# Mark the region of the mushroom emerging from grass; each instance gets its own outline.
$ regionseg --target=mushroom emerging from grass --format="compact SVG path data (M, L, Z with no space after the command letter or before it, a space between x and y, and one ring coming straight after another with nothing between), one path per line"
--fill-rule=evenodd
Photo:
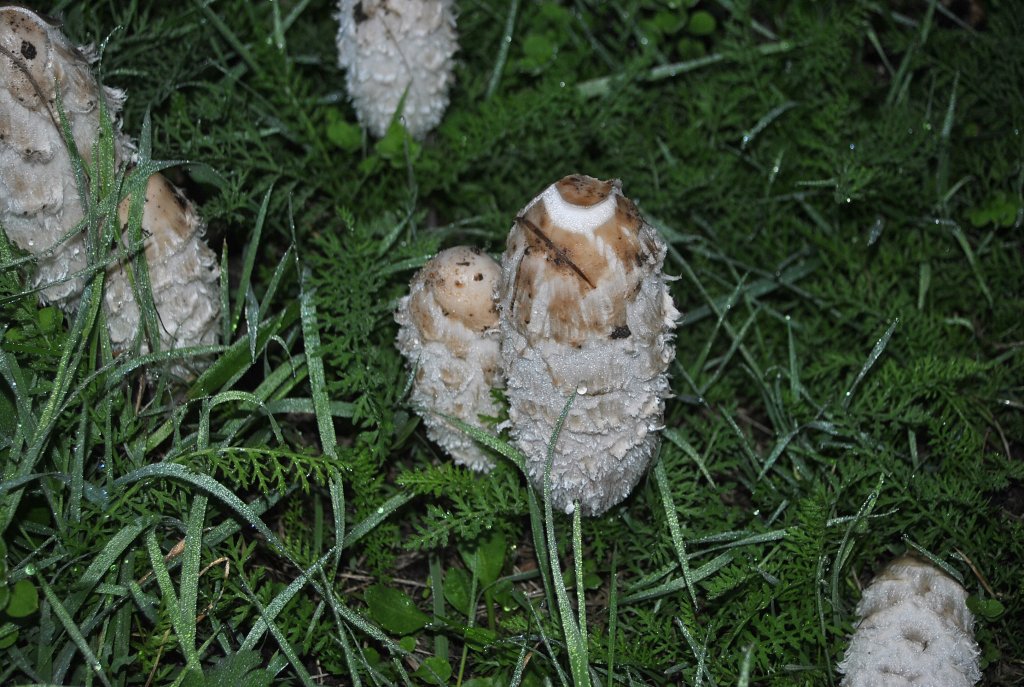
M469 424L479 426L479 415L497 415L498 409L491 396L491 389L501 385L496 306L493 299L494 288L500 273L497 263L479 249L466 247L455 247L439 252L412 279L409 295L401 299L395 318L400 326L396 345L415 369L412 401L422 416L430 438L442 447L457 463L479 471L489 471L494 464L487 454L462 431L450 423L443 415L453 416Z
M421 138L441 121L448 104L448 90L452 82L453 56L457 48L453 0L340 0L338 18L340 25L337 40L339 65L346 70L346 85L360 122L376 137L383 137L401 103L401 116L408 131L414 138Z
M72 164L72 151L61 130L60 109L64 111L75 147L90 175L99 173L92 158L106 123L113 132L112 148L115 168L122 169L134 154L132 143L119 131L118 115L125 93L99 86L91 71L92 51L75 47L61 32L58 26L20 6L0 6L0 222L13 243L36 256L36 271L31 280L44 302L53 302L68 312L76 310L87 278L82 274L88 266L83 200ZM216 258L203 239L204 227L190 202L160 174L148 178L141 218L144 254L151 284L161 347L169 348L216 343L220 313L217 283L219 276ZM136 294L139 282L126 262L116 261L106 267L105 312L112 344L117 353L131 348L141 326ZM129 202L126 198L118 208L123 244L129 245L127 226ZM191 377L191 371L179 363L170 370L178 377ZM100 122L104 110L110 121Z
M22 249L38 255L32 285L41 288L40 297L67 310L75 309L85 282L84 276L72 276L87 268L87 256L84 231L70 234L85 216L71 161L71 155L61 130L57 104L58 95L79 154L88 166L99 136L101 100L115 125L114 155L119 165L130 151L127 139L117 131L116 118L125 97L122 91L99 87L89 65L95 58L90 50L76 48L61 32L57 25L20 6L0 6L0 220L10 240Z
M549 441L569 396L577 394L554 448L551 476L552 507L571 513L577 500L585 515L598 515L624 499L638 482L657 450L669 385L666 371L674 356L673 329L678 316L661 270L667 248L653 227L642 219L634 203L622 194L620 181L603 181L587 176L572 174L551 185L520 212L510 232L503 260L499 293L502 345L512 437L525 455L530 479L539 489L543 484Z
M979 682L978 649L973 636L973 618L966 605L967 593L960 584L931 564L912 556L902 556L889 563L865 590L857 607L858 625L838 671L844 674L842 687L860 687L926 685L930 687L969 687Z
M220 318L219 273L216 256L203 239L205 227L191 202L161 174L148 177L142 213L142 232L145 237L144 250L154 304L156 309L161 347L166 349L215 344L218 339ZM104 296L108 326L114 350L124 350L130 346L140 327L140 314L132 286L132 280L125 265L118 263L108 269ZM122 226L128 227L129 198L119 204L118 213ZM191 371L181 363L170 369L176 377L191 377Z

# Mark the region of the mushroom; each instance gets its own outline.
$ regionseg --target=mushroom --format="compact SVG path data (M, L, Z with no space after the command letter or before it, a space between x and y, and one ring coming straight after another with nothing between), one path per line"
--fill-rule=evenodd
M625 498L640 479L658 449L665 399L671 395L666 371L675 354L672 339L677 313L661 271L667 246L622 193L619 180L603 181L584 175L570 175L548 187L518 214L510 232L503 257L499 296L501 339L512 437L526 457L529 476L538 489L543 485L549 444L557 421L570 395L577 394L554 448L551 470L551 506L569 513L578 501L585 515L599 515Z
M479 249L461 246L442 251L426 263L411 281L410 294L401 299L394 318L400 326L397 347L415 370L411 399L427 428L428 436L445 450L457 463L478 471L488 471L494 466L491 458L462 431L450 423L444 416L453 416L471 425L480 425L479 415L497 416L499 409L491 396L491 389L502 386L497 324L498 316L493 294L500 272L498 264Z
M72 276L88 267L85 230L73 233L84 217L84 207L71 162L71 153L61 132L57 101L58 92L78 151L88 169L101 134L100 105L103 101L114 132L114 165L119 169L130 164L134 149L129 139L121 133L117 117L125 97L123 92L99 86L90 69L95 57L89 48L76 48L54 24L22 6L0 6L0 222L15 245L35 255L36 270L31 280L44 302L53 302L67 312L76 310L86 281L83 276ZM217 260L203 239L203 226L191 203L160 174L148 178L142 215L143 248L159 322L161 347L168 348L216 343L220 313ZM113 349L119 353L131 347L141 325L128 265L117 262L107 267L104 307ZM127 197L118 207L119 218L126 232L129 204ZM192 372L180 363L170 369L175 376L190 377ZM145 341L140 350L149 351Z
M217 344L220 318L219 271L216 256L203 239L205 227L191 202L160 173L148 177L141 222L145 241L143 250L148 269L153 299L157 314L161 349ZM140 314L126 265L118 263L108 268L104 301L111 341L115 351L128 349L140 328ZM121 225L127 227L131 199L126 197L117 208ZM178 378L190 378L193 374L183 361L172 366L171 373ZM126 245L130 242L126 232L123 240ZM149 348L143 342L142 351Z
M415 138L422 138L441 121L448 104L448 90L452 82L453 56L457 48L453 0L339 0L337 46L340 66L347 71L346 84L360 122L376 137L384 136L397 109L402 104L401 116L407 130Z
M838 669L843 674L842 687L866 687L880 685L928 685L934 687L970 687L981 679L978 663L979 650L973 636L973 618L966 605L967 592L961 585L933 565L914 556L904 555L890 562L865 590L856 610L859 620L854 634Z
M70 276L87 268L85 232L76 233L60 244L61 239L83 220L84 211L65 139L62 135L56 102L58 92L78 151L88 166L100 129L100 99L114 123L114 149L117 165L132 151L129 142L118 130L117 117L125 97L123 92L98 86L89 64L96 59L90 48L78 49L60 32L59 27L22 6L0 6L0 221L13 244L38 256L32 286L43 287L39 297L66 310L75 310L86 279Z

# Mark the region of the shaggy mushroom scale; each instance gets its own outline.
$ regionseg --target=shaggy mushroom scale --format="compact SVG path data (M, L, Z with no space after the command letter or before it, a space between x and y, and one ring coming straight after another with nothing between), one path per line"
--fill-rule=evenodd
M981 679L978 663L979 650L973 636L973 618L966 605L967 592L961 585L934 566L913 556L902 556L889 563L865 590L857 607L858 625L838 669L843 674L842 687L898 687L919 685L923 687L971 687Z

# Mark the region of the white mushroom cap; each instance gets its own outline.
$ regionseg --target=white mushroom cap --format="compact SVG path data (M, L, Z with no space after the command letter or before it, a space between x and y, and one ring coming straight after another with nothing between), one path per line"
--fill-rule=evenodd
M412 279L409 295L401 299L395 318L400 327L396 344L412 366L417 367L411 400L422 416L430 437L452 456L456 463L478 470L489 470L493 464L489 456L466 435L440 415L454 416L471 425L480 426L479 415L495 416L499 412L490 394L492 388L502 386L500 356L497 334L498 316L493 294L501 269L490 257L476 248L456 247L442 251L428 262Z
M157 311L160 341L163 349L216 344L221 316L218 284L219 270L216 257L203 238L205 227L191 202L161 174L153 174L147 180L142 217L144 248L154 303ZM140 328L140 313L126 268L118 263L108 268L105 301L109 329L115 352L129 347ZM127 226L130 203L127 197L117 208L121 226ZM191 378L191 371L182 363L171 368L176 377ZM131 238L125 234L123 241L127 244Z
M119 133L116 118L124 97L120 91L100 87L91 73L90 56L73 45L55 25L25 7L4 6L0 8L0 221L12 242L37 256L33 286L45 286L39 297L71 311L76 307L85 279L69 276L87 268L84 233L75 234L58 244L82 220L84 213L68 147L59 124L57 105L58 90L77 150L88 164L100 129L100 102L105 101L108 115L113 119L115 161L120 162L132 149L126 138Z
M77 308L86 279L72 276L87 269L85 230L73 233L84 217L83 201L70 160L73 147L88 165L105 124L113 130L114 167L121 170L133 153L132 143L120 132L117 117L125 95L120 91L100 87L90 68L95 56L91 49L75 47L52 22L21 6L0 6L0 222L15 245L37 255L33 284L42 287L40 297L70 311ZM149 177L142 219L145 257L159 322L162 348L215 344L220 316L217 259L202 239L203 225L191 204L161 174ZM118 353L129 348L139 331L140 317L128 268L120 263L107 267L104 303L111 340ZM75 144L64 141L57 105L58 94ZM127 201L118 208L122 226L127 219ZM177 376L191 376L182 364L172 369ZM104 105L109 122L99 120Z
M339 0L337 47L339 64L346 72L346 86L360 122L376 137L384 136L398 107L402 105L401 118L410 134L416 138L422 138L441 121L448 104L448 92L453 80L453 56L457 49L453 0Z
M6 85L10 92L23 106L34 109L51 100L54 95L54 81L48 72L51 62L51 43L47 28L38 15L24 7L8 6L0 8L0 59L6 74Z

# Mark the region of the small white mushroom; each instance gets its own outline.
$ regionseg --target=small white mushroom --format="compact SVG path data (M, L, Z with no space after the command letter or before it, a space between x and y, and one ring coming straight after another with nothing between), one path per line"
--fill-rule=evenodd
M619 180L603 181L587 176L572 174L551 185L522 210L511 229L503 259L499 297L502 345L512 437L526 456L529 476L537 488L542 488L549 441L569 396L578 393L555 447L551 471L552 507L570 513L578 500L585 515L598 515L624 499L638 482L656 452L664 414L664 400L671 395L666 370L674 357L673 330L677 316L662 270L666 247L654 228L642 219L635 205L622 194Z
M400 326L397 347L416 371L411 400L424 420L429 436L460 464L479 471L489 471L493 465L491 458L463 432L449 423L442 415L450 415L472 425L480 426L479 415L496 416L499 410L491 396L491 389L502 386L497 325L498 317L493 292L501 271L497 263L478 248L456 247L439 252L412 279L409 295L401 299L394 317Z
M57 101L59 94L77 150L88 168L100 134L100 102L104 102L114 134L114 164L119 170L128 164L135 151L129 139L120 133L118 117L125 93L99 86L90 69L95 58L89 49L77 49L55 25L20 5L0 7L0 223L14 244L36 256L36 270L31 280L44 302L53 302L68 312L77 309L86 278L70 276L87 268L86 231L74 231L84 218L84 207L71 162L71 152L61 133ZM148 178L142 221L145 254L157 313L161 347L170 348L216 343L220 313L217 260L202 238L204 228L191 203L160 174ZM119 353L130 348L142 325L128 265L116 263L107 267L104 306L113 348ZM170 368L174 376L191 377L191 371L181 363ZM128 199L119 206L120 222L127 225Z
M407 130L414 138L422 138L441 121L448 104L448 91L452 82L453 56L457 48L453 0L339 0L337 45L340 65L346 72L346 85L360 122L376 137L383 137L404 95L402 115Z
M129 141L118 132L117 115L125 98L123 92L99 86L91 72L92 53L75 47L58 28L28 9L17 6L0 6L0 221L12 243L36 255L53 248L53 252L38 256L32 286L48 285L40 292L41 299L73 311L84 286L84 277L68 277L87 268L87 258L84 232L76 233L59 243L85 216L71 163L71 156L60 129L57 102L58 91L76 146L87 165L100 131L100 101L104 99L107 112L114 123L116 160L119 165L131 151Z
M154 174L148 178L142 217L145 259L147 263L153 299L157 314L161 349L216 344L219 334L220 304L218 284L219 270L216 257L203 239L205 227L190 201L162 175ZM104 298L111 341L116 351L127 349L139 331L140 315L128 269L125 265L116 264L108 269ZM122 227L127 225L130 199L126 198L118 207ZM170 369L176 377L189 378L193 372L183 364L177 364ZM127 231L123 237L125 245L131 244Z
M865 590L857 607L858 625L838 670L843 674L842 687L898 687L904 685L927 685L931 687L970 687L981 679L978 663L979 650L973 636L973 618L966 606L967 592L961 585L931 564L912 556L902 556L888 564Z

